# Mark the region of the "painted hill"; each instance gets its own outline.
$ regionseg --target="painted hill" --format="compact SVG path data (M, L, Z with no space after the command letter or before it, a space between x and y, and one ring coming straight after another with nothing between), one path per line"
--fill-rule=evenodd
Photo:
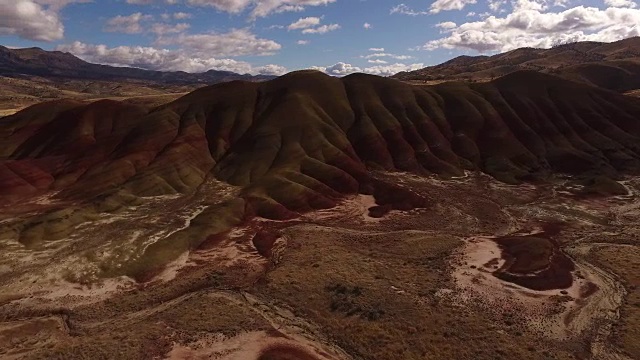
M273 219L289 219L302 212L335 206L346 193L374 194L377 205L401 209L427 206L428 200L374 179L371 170L403 171L421 175L461 176L465 170L482 171L506 183L541 181L555 173L570 174L589 179L615 178L621 173L640 173L640 100L534 71L520 71L487 83L447 83L434 86L414 86L392 79L360 74L337 79L316 71L301 71L263 83L236 81L201 88L168 104L153 108L107 100L87 104L70 100L38 104L0 121L0 203L5 211L16 211L16 205L38 196L52 196L66 204L63 208L36 218L22 229L14 229L23 243L62 236L80 214L87 216L87 206L94 211L113 211L141 196L156 196L197 191L210 175L241 190L235 200L196 217L188 231L148 248L144 264L158 266L189 248L196 247L227 224L255 215ZM70 205L83 207L82 211L70 211ZM139 275L140 267L130 271Z
M95 196L117 188L126 188L137 195L157 195L192 189L212 170L220 180L246 188L246 194L294 211L331 205L338 193L356 192L367 183L367 169L397 170L425 174L460 175L463 170L480 170L504 181L514 183L543 177L553 172L578 174L595 173L614 175L619 171L639 171L640 101L536 72L518 72L489 83L474 84L450 83L434 86L411 86L398 81L358 73L338 80L313 70L292 73L265 83L235 81L199 89L169 104L151 110L141 106L106 100L88 104L66 101L39 104L2 120L2 195L17 198L52 189L77 197Z
M512 51L491 56L460 56L442 64L425 68L410 72L401 72L392 77L406 81L421 81L466 80L484 81L496 78L521 70L533 70L557 75L569 79L622 92L640 88L640 37L634 37L611 43L589 42L579 42L557 46L550 49L520 48Z

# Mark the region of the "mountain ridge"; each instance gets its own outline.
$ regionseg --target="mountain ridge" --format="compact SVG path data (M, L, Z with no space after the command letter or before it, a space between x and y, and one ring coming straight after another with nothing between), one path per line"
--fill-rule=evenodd
M53 51L48 51L38 48L10 49L0 45L0 76L8 76L23 75L77 79L112 80L143 80L176 85L209 84L217 82L239 79L261 81L272 79L274 76L259 75L255 76L248 74L239 74L228 71L211 70L200 73L189 73L181 71L172 71L166 72L130 67L118 67L91 63L83 60L67 52Z
M521 48L490 56L483 55L477 56L462 55L441 64L427 67L409 72L401 72L391 77L405 81L448 81L455 80L478 81L485 81L497 78L519 70L533 70L557 75L574 81L578 81L620 92L624 92L640 88L640 37L633 37L611 43L597 42L581 42L559 45L549 49ZM615 79L608 81L603 78Z

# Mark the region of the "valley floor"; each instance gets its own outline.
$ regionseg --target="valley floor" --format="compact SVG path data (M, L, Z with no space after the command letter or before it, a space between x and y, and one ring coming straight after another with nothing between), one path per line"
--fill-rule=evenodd
M365 195L350 196L333 209L315 211L286 222L255 218L209 238L197 250L184 253L161 271L153 272L138 282L118 272L151 245L193 226L193 218L220 202L236 198L238 189L212 179L191 194L144 198L118 211L68 216L77 220L55 223L71 229L63 239L43 241L51 227L32 235L24 224L31 215L57 206L54 193L45 196L2 213L0 220L0 287L0 358L13 358L324 359L640 359L640 206L640 177L620 180L628 195L606 196L584 195L570 177L542 185L506 185L476 172L454 179L425 178L403 173L375 173L375 177L414 191L430 200L430 207L405 211L393 210L380 218L369 216L376 199ZM526 245L526 251L507 247L516 242Z

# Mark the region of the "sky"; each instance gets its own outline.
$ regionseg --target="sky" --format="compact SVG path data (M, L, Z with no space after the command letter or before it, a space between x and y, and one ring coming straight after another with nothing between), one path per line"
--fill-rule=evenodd
M212 69L255 74L279 75L297 69L316 69L338 77L359 71L384 76L438 64L460 55L489 55L525 46L546 48L571 41L613 41L640 35L640 6L633 0L435 0L111 0L0 0L0 44L9 47L32 47L69 52L87 61L105 64L166 71L204 72Z

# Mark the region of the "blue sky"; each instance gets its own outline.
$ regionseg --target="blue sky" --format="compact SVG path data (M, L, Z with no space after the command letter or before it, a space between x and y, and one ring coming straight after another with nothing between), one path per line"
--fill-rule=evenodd
M276 74L298 69L315 68L334 75L343 75L357 71L386 75L440 63L459 55L491 54L524 46L547 47L563 42L584 40L613 41L640 34L640 11L634 0L439 0L435 1L411 0L122 0L0 0L0 44L12 47L39 47L49 50L68 51L88 61L124 66L133 66L158 70L181 70L195 72L213 69L255 73Z

